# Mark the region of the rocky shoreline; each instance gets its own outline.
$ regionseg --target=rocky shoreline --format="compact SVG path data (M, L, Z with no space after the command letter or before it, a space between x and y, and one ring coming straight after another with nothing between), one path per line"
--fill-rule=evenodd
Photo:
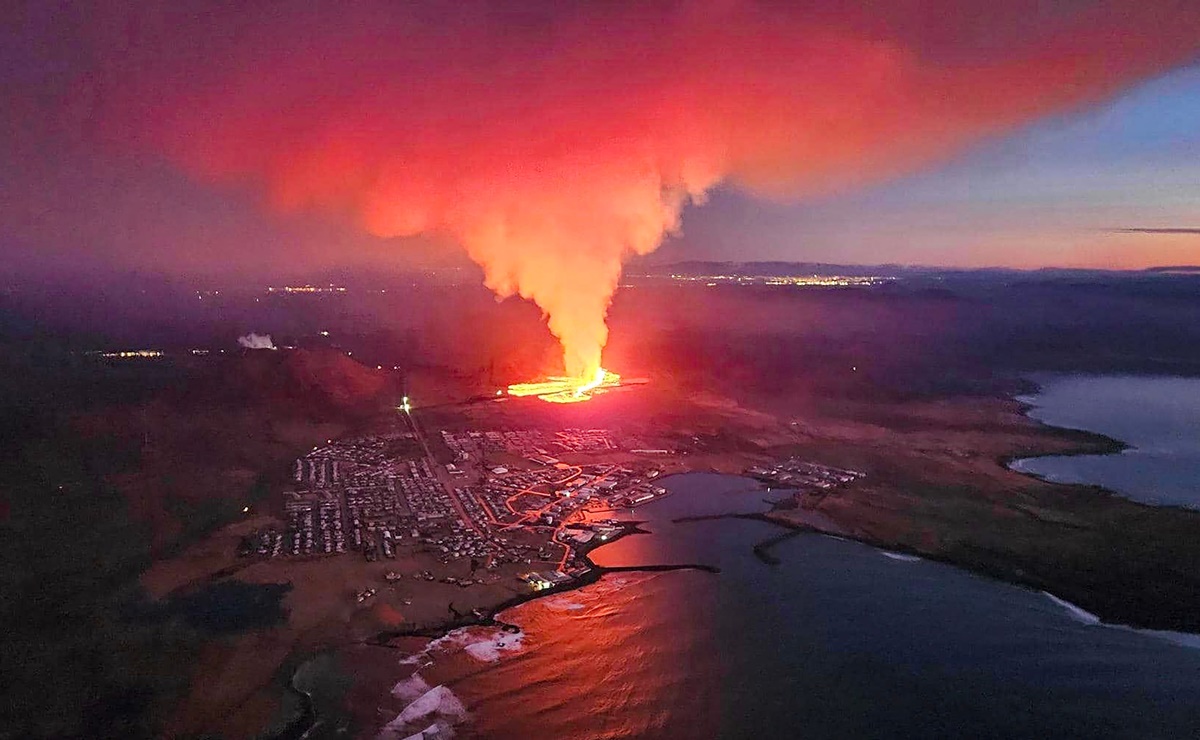
M1139 578L1123 580L1120 573L1105 573L1108 577L1090 582L1078 578L1078 567L1094 574L1105 569L1088 567L1087 557L1100 558L1095 550L1074 549L1096 541L1095 529L1144 514L1157 521L1176 521L1179 530L1200 532L1200 513L1137 504L1099 487L1050 483L1008 468L1012 460L1049 455L1086 455L1118 453L1128 447L1123 441L1084 431L1058 428L1036 422L1037 434L1025 438L1019 448L985 458L987 463L1010 475L1038 484L1022 488L1012 501L997 500L995 517L1017 516L1038 524L1038 534L1049 533L1049 550L1022 552L1022 542L991 549L951 537L925 546L872 528L871 516L879 502L862 496L831 507L820 497L806 503L790 496L778 501L765 501L773 507L765 512L739 512L680 518L676 522L737 518L769 522L785 530L754 545L754 555L770 567L782 563L772 550L778 543L803 533L816 533L851 540L894 553L951 565L989 578L1051 595L1091 611L1106 623L1161 630L1200 631L1200 616L1178 599L1179 590L1157 588L1172 573L1152 568ZM590 551L623 537L644 533L637 522L627 522L620 535L581 554L590 571L571 581L539 591L514 596L486 609L479 609L433 624L377 632L365 644L384 647L404 637L439 638L457 629L479 626L516 630L495 615L538 598L567 592L590 585L611 572L691 569L717 573L719 569L703 564L602 567L590 560ZM307 729L295 734L300 723L312 727L320 719L308 712L277 737L302 737ZM1053 533L1069 531L1088 534L1092 539L1066 545ZM1055 550L1085 556L1062 566ZM699 472L708 466L694 464L676 473ZM1023 415L1030 405L1012 402ZM987 529L988 521L980 521L975 526ZM893 489L898 495L904 491L902 485ZM984 487L996 481L979 482ZM1194 589L1200 594L1199 580Z
M599 547L611 544L624 537L647 533L639 527L640 522L627 522L622 525L622 531L605 542L592 545L579 553L590 568L587 572L572 580L546 589L516 596L487 609L478 609L438 624L399 630L382 630L364 642L375 647L388 647L396 640L415 637L437 639L457 630L472 627L493 627L509 632L518 632L520 628L496 618L499 613L538 599L568 592L596 583L606 574L626 572L662 572L684 570L694 570L716 574L720 572L719 568L705 564L652 564L628 566L599 566L591 560L590 553ZM284 683L285 689L297 696L301 704L301 714L277 733L267 736L271 740L299 740L307 736L320 722L311 693L303 691L295 685L295 670Z

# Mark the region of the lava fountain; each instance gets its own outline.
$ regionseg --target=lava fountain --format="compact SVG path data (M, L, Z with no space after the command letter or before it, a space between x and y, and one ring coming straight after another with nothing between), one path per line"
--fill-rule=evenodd
M555 403L574 403L590 400L595 394L620 385L621 376L599 367L591 379L560 376L551 376L544 381L509 385L507 391L508 395L517 397L534 396L544 401Z

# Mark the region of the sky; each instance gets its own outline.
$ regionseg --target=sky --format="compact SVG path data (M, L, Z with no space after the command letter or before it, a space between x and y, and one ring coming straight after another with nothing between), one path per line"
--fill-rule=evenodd
M606 304L624 259L653 252L650 259L778 260L971 266L1135 268L1199 262L1200 194L1200 9L1190 2L899 0L873 12L852 3L663 2L663 12L617 1L600 13L573 3L415 3L404 18L385 3L270 3L248 12L231 3L185 2L12 3L3 10L0 134L0 248L4 269L96 271L131 268L180 274L295 275L341 267L377 268L478 262L499 294L518 293L544 306L587 291L553 277L568 272L604 275L589 301Z
M894 263L958 266L1141 268L1156 265L1196 265L1200 258L1200 66L1190 65L1154 77L1098 104L1030 124L975 146L947 162L874 186L801 204L755 199L726 188L714 195L708 206L685 213L683 237L663 246L656 259L724 259L743 249L755 259L867 264Z

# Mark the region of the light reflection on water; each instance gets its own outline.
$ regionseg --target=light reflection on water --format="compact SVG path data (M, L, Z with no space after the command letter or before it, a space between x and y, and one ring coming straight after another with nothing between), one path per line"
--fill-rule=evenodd
M524 631L521 649L484 663L462 650L438 652L421 675L431 685L446 684L465 704L471 718L458 729L462 736L488 738L927 737L931 736L1062 737L1198 736L1200 715L1193 700L1200 690L1200 653L1128 631L1085 625L1043 595L985 580L940 564L897 560L861 545L808 534L779 544L780 566L767 566L752 556L751 545L780 531L764 522L733 520L672 524L681 515L762 509L762 494L742 479L698 474L668 479L673 496L634 512L653 533L626 538L595 553L598 563L706 562L721 567L720 575L694 571L610 574L593 586L525 604L501 615Z

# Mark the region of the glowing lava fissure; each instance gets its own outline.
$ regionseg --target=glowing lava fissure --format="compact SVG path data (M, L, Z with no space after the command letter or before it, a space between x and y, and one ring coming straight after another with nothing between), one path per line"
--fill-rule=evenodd
M576 377L552 376L543 381L510 385L507 390L508 395L517 397L534 396L544 401L555 403L572 403L590 400L596 393L620 385L621 378L618 374L610 372L602 368L598 368L591 380Z

